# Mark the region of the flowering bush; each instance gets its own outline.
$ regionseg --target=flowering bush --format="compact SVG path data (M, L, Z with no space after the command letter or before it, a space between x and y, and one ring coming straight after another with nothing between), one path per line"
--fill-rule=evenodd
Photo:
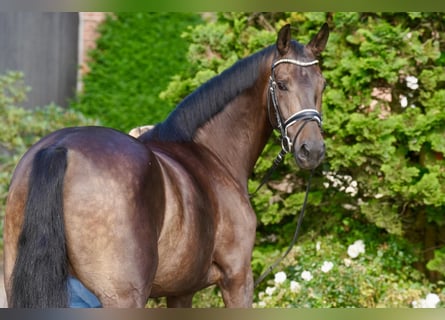
M367 246L364 240L359 239L350 244L346 243L342 240L337 240L332 236L318 237L315 246L313 241L306 241L292 250L290 257L286 258L281 267L282 271L277 272L257 293L255 307L397 307L425 307L429 308L444 305L445 299L445 293L428 282L423 275L411 267L412 254L404 248L390 244L385 241ZM400 263L396 268L391 267L395 255Z

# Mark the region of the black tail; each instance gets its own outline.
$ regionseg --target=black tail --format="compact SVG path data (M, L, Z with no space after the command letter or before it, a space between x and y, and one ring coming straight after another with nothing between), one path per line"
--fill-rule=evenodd
M34 159L29 180L28 195L25 209L23 225L18 244L18 253L12 276L12 284L11 307L20 308L50 308L66 307L68 303L67 281L68 269L63 212L63 182L67 164L67 149L62 147L50 147L37 152Z

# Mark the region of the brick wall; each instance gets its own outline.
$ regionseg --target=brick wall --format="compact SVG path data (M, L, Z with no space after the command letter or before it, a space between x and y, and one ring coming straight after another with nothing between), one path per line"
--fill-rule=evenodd
M97 31L97 28L100 23L104 21L106 13L102 12L80 12L79 15L79 63L78 86L78 90L82 90L82 76L86 74L89 70L87 63L88 63L88 51L94 48L96 44L96 40L99 35Z

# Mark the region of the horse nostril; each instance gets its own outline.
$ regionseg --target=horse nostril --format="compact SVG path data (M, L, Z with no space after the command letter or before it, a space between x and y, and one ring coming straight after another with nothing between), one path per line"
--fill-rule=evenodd
M301 143L298 148L295 148L295 152L294 156L296 161L300 168L307 169L313 169L317 167L321 162L324 158L325 152L325 146L323 141L311 141L306 140Z
M310 150L309 146L305 143L303 143L300 148L300 156L304 158L308 158L310 154Z

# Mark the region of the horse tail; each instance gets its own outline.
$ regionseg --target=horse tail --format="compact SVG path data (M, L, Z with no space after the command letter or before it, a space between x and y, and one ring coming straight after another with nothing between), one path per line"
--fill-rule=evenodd
M67 165L67 148L52 146L38 151L33 160L28 186L28 195L25 208L23 226L18 242L18 252L12 275L11 306L17 308L51 308L66 307L68 303L68 293L67 289L68 267L63 211L63 183Z

